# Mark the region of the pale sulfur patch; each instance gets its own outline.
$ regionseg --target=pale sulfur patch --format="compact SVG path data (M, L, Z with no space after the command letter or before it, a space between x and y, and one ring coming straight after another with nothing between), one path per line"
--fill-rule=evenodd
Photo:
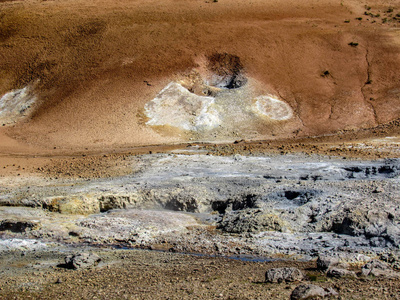
M213 97L199 96L189 92L188 90L181 85L175 82L171 82L152 100L145 105L145 114L149 119L146 123L147 125L156 126L170 126L185 130L197 131L202 130L210 130L220 125L221 121L215 106Z
M1 240L0 241L0 251L19 250L36 250L46 248L48 247L48 244L42 242L37 240L29 239L3 239Z
M30 109L36 101L37 97L33 94L32 89L29 85L25 87L26 88L13 90L7 93L0 98L0 123L7 124L16 122L20 119L25 116L29 113Z
M288 104L269 95L261 96L255 98L255 102L252 107L254 111L273 120L277 120L279 121L291 119L293 115L293 112L291 108Z

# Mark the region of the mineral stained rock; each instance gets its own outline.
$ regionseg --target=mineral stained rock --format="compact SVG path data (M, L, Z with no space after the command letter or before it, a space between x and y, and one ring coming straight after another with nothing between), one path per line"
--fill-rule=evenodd
M221 221L218 223L218 228L226 232L235 233L249 232L272 231L281 231L285 228L284 223L276 214L272 212L264 211L257 209L245 209L247 210L234 211L230 213L225 214Z
M53 212L58 212L64 214L82 214L84 215L98 213L100 212L99 203L97 199L93 197L89 196L77 195L79 196L69 196L49 197L42 206Z

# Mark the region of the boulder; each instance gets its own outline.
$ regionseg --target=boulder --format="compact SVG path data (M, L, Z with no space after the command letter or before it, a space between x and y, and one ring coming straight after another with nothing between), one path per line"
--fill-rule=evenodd
M335 266L340 266L343 268L347 268L347 263L341 262L338 257L323 255L319 255L317 261L317 266L318 270L325 271Z
M351 277L355 278L356 277L356 273L353 271L348 270L344 269L338 268L333 267L328 270L327 275L328 277L339 278L347 277Z
M95 254L89 253L82 253L80 254L74 255L70 255L66 257L65 258L65 263L67 268L76 270L78 269L82 269L89 268L93 266L96 266L101 260L101 258Z
M334 296L337 296L338 294L334 289L330 288L325 288L312 284L304 284L306 285L301 285L296 287L293 291L290 297L291 300L296 300L315 299L321 299Z
M285 281L288 282L300 281L304 279L304 274L298 269L293 267L289 268L287 267L283 267L285 268L273 268L266 271L265 276L265 280L266 282L275 283L280 283Z

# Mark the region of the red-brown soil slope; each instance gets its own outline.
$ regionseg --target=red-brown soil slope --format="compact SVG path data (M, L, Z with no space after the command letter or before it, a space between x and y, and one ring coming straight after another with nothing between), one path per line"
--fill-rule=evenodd
M295 121L276 124L256 122L252 138L263 139L326 134L346 129L373 127L400 117L400 4L396 1L337 1L247 0L243 1L221 0L217 2L200 0L155 0L87 1L75 0L31 1L0 1L0 95L33 83L39 100L36 110L31 117L15 125L2 127L2 133L20 141L43 147L62 147L68 149L83 147L95 148L178 142L188 140L192 134L169 128L156 128L146 125L143 110L146 103L151 100L171 81L180 79L195 69L201 69L201 62L217 53L228 54L239 58L247 77L256 83L258 90L278 96L292 107ZM202 140L232 140L246 137L248 131L231 132L227 129L220 135L201 135Z

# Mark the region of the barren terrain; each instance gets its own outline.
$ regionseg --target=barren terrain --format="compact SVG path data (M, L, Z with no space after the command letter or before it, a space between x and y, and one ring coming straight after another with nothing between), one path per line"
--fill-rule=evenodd
M4 119L2 133L19 141L44 148L84 149L88 148L99 149L151 144L184 142L190 139L205 141L233 141L237 139L271 139L325 134L360 128L370 128L399 118L399 38L398 31L400 10L396 1L376 1L370 3L359 1L273 1L258 0L241 2L225 1L216 2L208 1L123 1L115 2L103 1L89 2L76 1L2 1L1 6L1 26L0 95L29 87L24 93L37 100L23 113L31 116L14 126L11 118ZM217 127L180 127L173 123L174 115L184 118L196 112L189 102L181 103L165 122L149 122L144 105L155 98L168 83L174 81L182 84L194 95L215 96L214 103L204 114L208 116L218 115ZM264 117L251 110L252 103L267 95L286 103L291 111L287 118L277 118L267 113ZM230 93L220 89L226 85ZM206 124L204 118L198 124Z
M160 1L0 0L0 299L102 298L106 299L289 299L296 286L312 283L324 288L320 297L331 296L341 299L400 299L399 271L400 267L400 176L400 5L399 1L323 0L294 1L290 0L164 0ZM64 257L83 252L97 253L102 261L85 269L69 270ZM265 283L265 270L278 267L297 267L304 278ZM324 270L318 262L325 258L337 262Z

